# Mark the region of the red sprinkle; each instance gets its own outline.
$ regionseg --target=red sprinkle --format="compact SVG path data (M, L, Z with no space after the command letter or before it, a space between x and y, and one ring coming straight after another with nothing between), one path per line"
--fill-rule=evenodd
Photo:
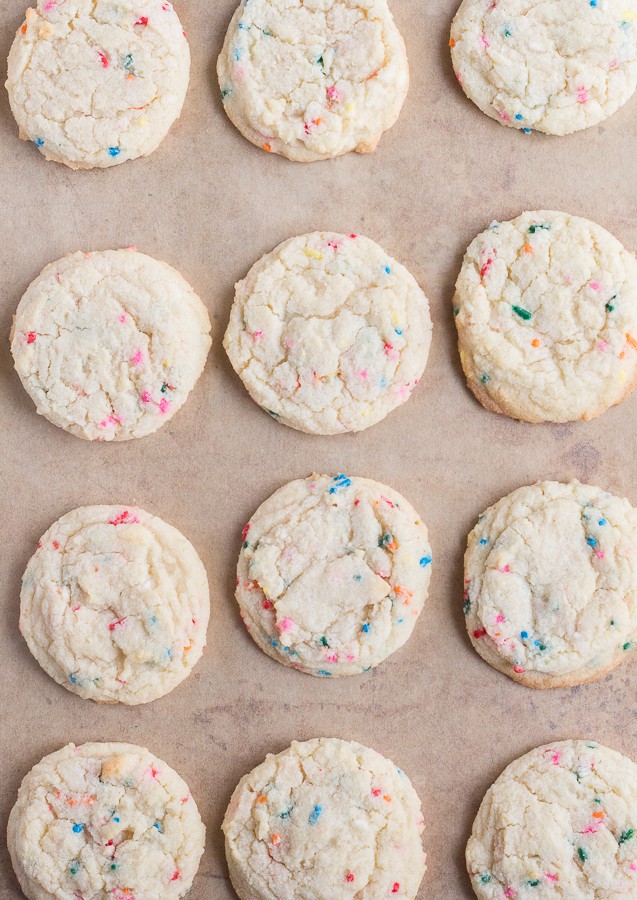
M139 18L139 20L135 22L135 26L139 26L144 27L148 26L149 21L148 17L143 16Z
M247 523L243 529L242 534L242 541L245 542L250 529L251 525L250 523Z
M60 547L59 541L55 540L52 543L53 548L57 551Z
M473 635L474 638L477 639L481 638L487 634L487 633L486 629L482 628L474 630Z
M272 602L267 599L263 601L262 605L263 609L268 610L270 610L273 606Z
M346 876L346 880L348 883L352 883L355 879L355 877L352 873L348 873Z
M31 344L35 342L36 340L36 333L34 332L29 332L27 335L27 344Z
M114 631L116 627L121 626L126 621L126 617L116 621L109 624L109 631Z
M105 68L109 68L110 64L108 57L102 52L98 51L102 66Z
M372 789L372 795L375 797L379 796L381 794L381 790L378 788L374 788L376 789Z
M177 870L175 870L170 880L172 883L180 878L180 872Z
M139 524L139 519L135 516L130 514L130 512L126 510L111 520L107 523L114 526L125 524Z
M395 884L394 882L392 889L392 893L398 893L400 889L400 885L397 881Z

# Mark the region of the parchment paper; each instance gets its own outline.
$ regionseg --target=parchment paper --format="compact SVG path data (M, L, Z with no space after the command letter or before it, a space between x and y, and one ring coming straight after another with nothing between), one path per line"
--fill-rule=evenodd
M0 554L0 827L2 834L21 779L41 757L70 741L121 740L144 744L178 770L190 786L208 828L207 848L191 896L195 900L232 898L219 827L232 790L243 773L293 740L325 735L359 740L391 758L409 774L424 803L428 868L419 897L444 900L474 896L464 868L464 847L482 795L508 762L542 742L578 736L596 739L637 759L636 662L631 659L600 683L542 694L517 685L487 666L469 646L462 614L462 558L467 534L483 508L519 485L543 478L581 478L637 501L635 438L637 396L592 423L558 427L528 426L485 412L470 396L460 371L451 306L453 287L466 245L495 218L507 219L527 208L557 208L597 220L632 249L637 249L636 98L602 126L565 138L520 135L486 118L466 99L453 78L447 44L457 0L394 0L393 9L408 46L413 84L401 116L373 156L302 165L265 154L246 142L224 117L213 69L236 0L181 0L176 5L193 46L193 75L183 117L154 156L101 172L78 173L45 161L33 147L19 141L3 90L0 105L1 289L0 312L0 471L2 548ZM250 400L224 355L221 344L235 284L258 257L289 236L316 229L360 232L376 240L410 269L431 299L435 342L424 378L410 401L382 423L357 436L312 438L275 423ZM259 504L279 485L312 471L363 475L388 483L410 498L429 526L434 554L431 597L410 642L372 674L321 682L276 664L258 650L243 627L232 595L241 528ZM137 503L181 529L197 548L209 572L213 600L208 650L192 676L169 696L142 707L101 707L65 691L40 670L18 632L20 577L39 537L57 517L79 504ZM213 350L205 373L184 409L157 435L120 445L88 444L38 418L12 367L8 338L12 315L24 290L45 264L68 252L133 245L176 266L201 295L213 317ZM4 61L24 14L25 0L5 0L0 6L0 55ZM21 897L2 838L0 845L0 898Z

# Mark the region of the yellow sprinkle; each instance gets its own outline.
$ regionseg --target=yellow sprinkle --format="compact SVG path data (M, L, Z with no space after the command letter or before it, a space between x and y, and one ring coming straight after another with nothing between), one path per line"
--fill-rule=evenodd
M322 260L323 256L320 252L313 248L306 248L305 251L306 256L318 260Z
M626 373L623 371L621 371L618 376L618 379L620 383L624 383L626 380Z
M351 103L345 108L345 111L348 113L354 112L353 111L355 107L355 104Z
M145 115L144 117L139 118L138 123L139 125L144 126L148 125L148 119Z

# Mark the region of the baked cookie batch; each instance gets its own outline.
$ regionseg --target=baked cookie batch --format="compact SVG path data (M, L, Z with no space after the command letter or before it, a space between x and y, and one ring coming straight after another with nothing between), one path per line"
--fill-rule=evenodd
M467 248L453 303L462 364L470 389L486 409L532 423L593 419L626 398L637 382L637 261L613 235L594 223L560 212L539 210L488 226ZM309 434L335 435L367 429L406 402L423 376L433 333L427 298L409 271L370 239L353 233L315 232L291 238L260 259L238 285L223 346L251 397L277 421ZM433 560L426 525L411 504L388 485L333 472L290 482L264 502L243 529L235 592L242 619L256 644L275 661L319 678L359 675L381 664L410 638L427 600ZM470 641L488 664L529 688L565 687L596 679L618 665L637 643L637 509L600 488L573 481L521 487L482 514L467 541L463 604ZM184 681L204 651L211 603L205 569L190 541L165 522L134 506L92 506L64 514L43 536L25 570L20 601L20 630L36 660L56 682L87 700L135 705L162 697ZM196 293L172 267L131 249L71 254L45 267L19 302L10 338L15 368L41 416L83 440L120 441L149 436L179 411L204 369L211 344L209 315ZM421 803L405 773L370 748L333 738L318 738L269 756L236 787L223 822L230 878L241 900L415 900L425 870ZM25 776L9 820L8 847L21 890L31 900L176 900L189 892L204 848L205 827L186 785L170 767L139 746L97 743L66 747L46 757ZM230 23L217 68L222 104L237 130L261 149L304 163L372 149L399 115L410 80L405 46L385 0L243 0ZM19 30L9 56L7 90L21 135L47 158L74 168L110 167L155 151L182 110L191 70L188 41L173 5L162 0L39 0ZM602 900L637 896L637 764L592 741L570 740L537 748L511 764L485 795L467 847L467 867L477 897ZM450 47L458 82L483 112L510 128L561 135L596 125L626 103L637 87L637 0L463 0L452 26Z

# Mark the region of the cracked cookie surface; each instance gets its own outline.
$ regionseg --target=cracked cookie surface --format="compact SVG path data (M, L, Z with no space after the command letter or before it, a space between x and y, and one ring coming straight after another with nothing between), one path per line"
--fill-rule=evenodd
M329 158L352 151L367 152L374 150L383 132L390 128L398 117L408 89L409 73L405 45L385 0L252 0L241 3L232 20L217 65L222 101L230 120L247 139L257 146L293 160L305 162Z
M243 531L243 545L238 563L236 597L247 629L260 648L275 660L309 674L320 676L354 675L377 666L409 639L428 595L432 556L426 527L410 503L390 487L356 476L316 476L286 484L261 505Z
M140 746L122 743L89 743L76 747L73 743L45 757L24 778L8 824L8 844L13 866L23 892L29 900L67 900L71 898L98 900L178 900L190 890L204 848L205 830L196 805L184 781L172 768Z
M493 505L480 518L469 536L465 560L465 584L464 607L467 628L475 649L490 664L520 683L539 688L570 686L598 678L622 662L637 645L637 511L626 501L598 488L573 481L569 483L543 482L516 490Z
M58 426L86 440L127 440L151 434L167 422L184 403L204 368L211 343L209 316L203 304L181 275L165 263L131 250L117 250L89 253L76 252L47 266L28 288L17 309L12 331L12 351L16 369L24 386L36 404L39 413Z
M507 126L528 132L534 130L555 135L568 134L597 124L610 116L632 96L637 86L637 0L473 0L463 0L452 25L450 45L456 75L465 93L484 113Z
M289 749L269 757L241 780L232 797L223 822L227 859L233 885L241 900L386 900L390 897L414 899L426 868L421 836L423 825L420 800L406 775L385 757L361 745L327 737L300 743L294 741Z
M432 328L427 298L406 268L388 256L376 243L362 236L317 231L287 240L253 266L245 279L238 283L224 344L232 364L254 400L280 422L305 432L317 434L337 434L365 429L378 422L408 399L424 372L430 345Z
M507 222L496 222L473 240L466 253L456 287L454 306L462 365L471 391L486 408L528 422L565 422L594 418L622 401L632 391L637 380L637 260L615 237L596 223L556 211L533 211Z
M76 509L60 518L43 536L24 573L21 594L20 630L36 660L55 681L84 698L110 703L141 704L166 695L186 678L203 653L210 610L207 574L194 548L176 528L136 507L112 506L93 506Z
M466 854L467 866L476 895L483 900L510 898L545 900L620 900L637 896L637 765L626 757L593 741L568 740L538 747L509 765L486 794L474 823Z
M27 9L25 22L18 31L9 56L7 88L12 110L23 139L32 141L46 158L74 168L108 167L154 152L181 113L189 81L190 52L183 28L171 3L166 0L38 0L36 7Z

